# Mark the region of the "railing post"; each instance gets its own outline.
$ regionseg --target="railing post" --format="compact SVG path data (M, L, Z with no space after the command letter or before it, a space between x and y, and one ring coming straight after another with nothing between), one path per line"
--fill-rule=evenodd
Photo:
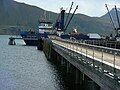
M94 40L92 41L93 43L92 44L94 45Z
M115 50L116 48L116 42L115 44Z
M93 49L93 69L95 67L94 56L95 52L94 51L94 46Z
M76 43L76 54L78 51L78 40ZM78 55L76 57L78 60Z
M72 54L72 42L70 40L70 57Z
M114 52L114 62L113 60L114 68L114 84L115 90L118 90L116 88L117 82L116 69L115 65L116 63L116 52Z
M112 48L111 45L112 47L112 43L110 41L110 48Z
M67 44L67 39L65 43L66 45L66 51L68 49Z
M114 59L113 63L114 67L114 79L116 79L116 66L115 68L116 60L116 52L114 52Z
M71 54L70 55L71 46L69 41L68 39L68 44L69 52L68 52L70 56Z
M101 56L102 64L102 73L104 73L103 61L104 60L103 57L103 48L102 50L102 58Z
M82 42L81 45L81 60L83 60L82 57Z
M73 53L73 57L74 55L74 40L72 41L72 45L73 49L72 47L73 51L72 49Z
M106 48L107 46L107 42L105 42L106 44Z
M100 44L100 41L98 41L100 47L101 42Z
M76 53L78 50L78 42L76 42Z
M87 51L88 48L86 46L86 59L87 61L87 57L88 49Z

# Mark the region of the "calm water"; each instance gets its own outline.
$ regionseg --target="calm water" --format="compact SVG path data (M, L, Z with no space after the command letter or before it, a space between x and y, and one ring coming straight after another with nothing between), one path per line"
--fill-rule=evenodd
M36 50L36 47L30 46L25 46L23 41L19 40L16 40L17 45L13 46L8 45L8 38L11 36L0 36L0 90L61 90L65 89L63 86L62 81L54 65L51 64L45 57L44 53L40 51Z

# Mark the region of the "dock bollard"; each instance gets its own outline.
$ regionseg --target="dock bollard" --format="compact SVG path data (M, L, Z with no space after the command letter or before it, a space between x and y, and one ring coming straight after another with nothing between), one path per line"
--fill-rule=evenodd
M16 45L15 40L15 38L11 37L9 39L9 43L7 44L12 45Z

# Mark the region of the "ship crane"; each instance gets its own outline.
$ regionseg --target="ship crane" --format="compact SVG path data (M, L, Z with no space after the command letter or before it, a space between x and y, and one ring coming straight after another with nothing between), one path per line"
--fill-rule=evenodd
M118 26L119 27L116 27L112 17L109 10L107 6L107 4L104 5L106 6L110 19L113 26L114 30L116 30L116 33L115 40L120 41L120 22L118 14L118 11L116 5L115 6L116 15Z
M64 25L66 25L64 29L64 33L66 31L72 19L75 14L76 10L78 9L78 5L77 5L72 15L68 21L68 24L66 21L66 24ZM71 12L71 7L70 10ZM69 14L70 14L70 13L69 12Z
M72 9L73 3L74 3L73 1L69 10L69 14L68 12L65 22L65 27L67 23L70 15L70 13Z
M54 24L54 29L55 29L54 33L57 33L57 35L59 35L60 36L61 34L65 33L65 31L66 31L77 9L78 9L78 4L75 9L74 12L72 13L71 17L70 17L70 13L72 9L72 6L73 6L73 1L71 5L69 12L64 23L64 18L65 18L65 10L62 7L60 11L61 12L58 16L57 20L56 20L56 23ZM69 19L70 18L70 19Z
M115 6L116 16L118 24L118 28L116 28L117 32L117 37L120 37L120 22L118 14L118 10L117 9L115 4Z

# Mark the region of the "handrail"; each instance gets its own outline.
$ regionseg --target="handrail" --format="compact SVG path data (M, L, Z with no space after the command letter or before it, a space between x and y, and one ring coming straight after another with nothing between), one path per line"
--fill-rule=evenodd
M81 61L85 64L86 63L89 67L93 67L95 71L96 70L100 72L101 73L102 73L107 76L111 78L112 79L116 79L117 82L120 83L119 81L120 77L119 78L120 73L120 69L116 69L114 73L114 67L111 66L104 63L104 61L102 62L101 60L101 62L97 60L94 60L94 66L93 63L93 58L88 56L87 55L87 59L86 60L86 55L82 53L81 52L81 54L71 50L59 45L54 43L53 46L53 47L59 49L57 50L61 49L59 50L65 53L69 53L67 54L68 56L70 52L71 54L72 53L70 56L72 55L72 57L76 57L77 59L75 60L80 61ZM82 54L82 57L81 55Z
M94 62L96 66L103 65L105 70L106 71L111 74L114 74L114 72L117 76L118 74L119 79L120 77L119 78L120 73L120 67L119 67L115 65L114 67L114 65L107 62L103 60L103 61L100 59L98 59L88 55L87 54L87 58L89 58L89 62L92 63L93 62L93 58L95 59ZM85 47L93 49L103 51L101 52L106 52L112 54L114 54L120 56L120 50L116 49L113 49L99 46L93 45L91 45L87 44L74 41L75 42L72 41L60 39L56 39L59 41L65 42L70 44L74 44L75 46L75 44L80 45L82 45L82 47ZM81 54L84 56L86 56L86 54L82 53L77 53L79 52L71 51L74 49L69 49L70 52L72 52L76 53L79 57L80 55ZM60 46L63 47L64 49L68 49L66 47ZM101 57L102 59L102 56Z

